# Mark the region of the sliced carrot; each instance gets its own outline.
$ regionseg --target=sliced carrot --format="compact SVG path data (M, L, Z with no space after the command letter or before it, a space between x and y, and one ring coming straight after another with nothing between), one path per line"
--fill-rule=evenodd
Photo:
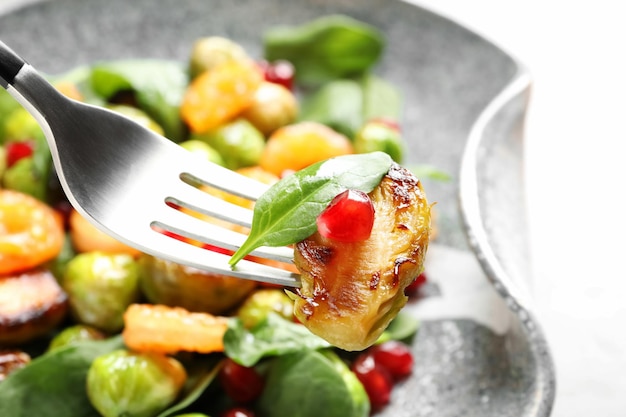
M224 350L223 337L228 327L228 318L205 313L191 312L180 307L171 307L163 305L139 304L132 304L126 311L124 317L125 327L122 334L125 343L128 348L138 351L171 354L182 351L186 351L203 353L220 352Z

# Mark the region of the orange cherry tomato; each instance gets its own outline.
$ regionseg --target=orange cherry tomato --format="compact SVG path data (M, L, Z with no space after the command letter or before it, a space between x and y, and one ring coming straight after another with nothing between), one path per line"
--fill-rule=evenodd
M188 125L192 132L199 133L205 132L218 127L236 116L251 105L256 91L263 81L263 75L259 68L254 63L246 61L232 61L220 65L197 76L191 83L186 92L181 105L181 117Z
M14 190L0 189L0 274L8 274L27 270L54 258L59 254L62 248L64 239L64 231L61 217L49 206L43 202L29 195Z
M260 161L260 166L266 170L280 176L286 171L297 171L315 163L332 157L355 153L352 144L347 137L320 123L307 121L285 126L274 131L268 140Z

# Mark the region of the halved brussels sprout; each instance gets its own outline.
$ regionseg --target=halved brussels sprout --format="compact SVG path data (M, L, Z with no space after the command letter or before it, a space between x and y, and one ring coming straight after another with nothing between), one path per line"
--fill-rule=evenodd
M255 291L249 296L245 300L238 310L237 315L242 321L244 326L249 329L253 327L260 322L265 319L270 312L276 313L288 320L293 320L293 303L282 289L267 288Z
M164 355L131 352L122 348L96 358L90 367L87 374L87 392L90 402L103 417L153 417L166 408L176 400L187 378L187 374L181 363L175 359Z
M295 316L311 331L336 346L349 351L362 350L374 343L408 300L403 290L421 273L430 235L430 207L418 179L409 171L393 163L388 173L369 195L375 209L375 221L370 237L363 241L345 243L326 238L317 232L297 245L294 258L295 264L302 273L302 287L291 295L295 302Z
M140 286L145 296L151 303L182 307L190 311L199 312L205 312L216 315L223 314L238 305L257 285L254 281L243 280L200 270L148 255L142 255L138 260L141 270Z

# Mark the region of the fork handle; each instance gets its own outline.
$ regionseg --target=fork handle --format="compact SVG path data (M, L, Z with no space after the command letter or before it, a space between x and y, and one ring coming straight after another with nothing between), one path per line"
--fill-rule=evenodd
M7 46L4 42L0 41L0 84L2 87L7 88L9 84L12 84L16 76L26 62Z

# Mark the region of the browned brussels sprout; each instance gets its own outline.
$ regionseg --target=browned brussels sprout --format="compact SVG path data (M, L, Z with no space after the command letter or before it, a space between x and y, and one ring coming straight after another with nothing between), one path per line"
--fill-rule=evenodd
M317 232L296 245L295 264L302 273L302 288L292 295L295 302L295 316L311 331L344 350L361 350L373 344L407 301L404 289L416 278L423 268L423 261L429 241L430 227L430 207L419 181L410 171L394 164L379 185L369 194L375 209L375 219L370 237L365 240L346 243L324 237Z
M140 285L143 293L151 303L182 307L189 311L200 312L205 312L216 315L224 314L239 304L257 285L254 281L243 280L200 270L148 255L142 255L139 260L141 271Z

